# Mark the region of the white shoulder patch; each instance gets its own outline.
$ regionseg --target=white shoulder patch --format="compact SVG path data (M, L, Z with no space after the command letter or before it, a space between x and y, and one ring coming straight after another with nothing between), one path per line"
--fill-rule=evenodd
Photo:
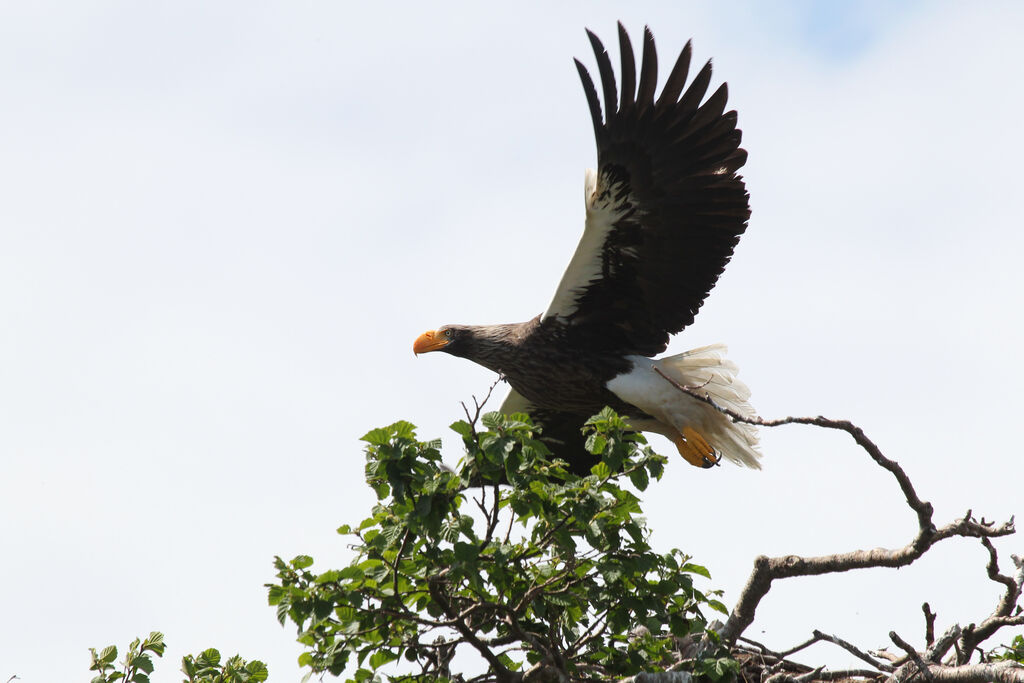
M615 196L614 188L599 188L599 178L595 169L587 169L585 173L585 199L586 217L583 235L563 275L552 300L542 319L552 316L567 316L574 312L578 306L577 299L583 288L600 277L602 270L602 252L607 236L623 213L621 207L613 205L611 201L599 202L598 198L608 189L612 190L608 195Z
M498 412L507 415L519 412L524 412L528 413L532 407L529 401L515 390L510 388L510 392L501 405Z

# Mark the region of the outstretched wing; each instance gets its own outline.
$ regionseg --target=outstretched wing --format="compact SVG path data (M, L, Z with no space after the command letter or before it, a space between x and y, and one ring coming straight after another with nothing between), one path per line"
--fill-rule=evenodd
M746 161L735 111L724 112L728 94L725 83L703 102L711 77L710 61L700 70L684 93L692 46L687 42L656 100L657 60L652 33L645 28L639 85L631 42L620 22L622 89L619 95L608 53L594 33L587 31L596 56L602 85L605 115L592 78L580 61L576 62L592 116L598 152L598 170L588 172L586 187L586 222L584 234L544 318L558 317L566 326L566 334L596 350L652 356L664 350L671 335L690 324L730 258L749 217L748 195L737 171Z

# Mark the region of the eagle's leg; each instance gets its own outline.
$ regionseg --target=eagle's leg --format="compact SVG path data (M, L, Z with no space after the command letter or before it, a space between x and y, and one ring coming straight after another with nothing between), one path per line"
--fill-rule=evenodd
M700 433L689 427L684 427L681 432L673 440L680 455L692 465L703 468L709 468L719 463L721 456L706 440Z

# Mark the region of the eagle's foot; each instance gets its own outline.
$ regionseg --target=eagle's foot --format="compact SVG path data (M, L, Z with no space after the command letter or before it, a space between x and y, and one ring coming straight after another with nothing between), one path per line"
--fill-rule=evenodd
M696 467L709 468L720 463L720 455L704 438L700 433L689 427L684 427L679 435L674 441L678 451L685 460Z

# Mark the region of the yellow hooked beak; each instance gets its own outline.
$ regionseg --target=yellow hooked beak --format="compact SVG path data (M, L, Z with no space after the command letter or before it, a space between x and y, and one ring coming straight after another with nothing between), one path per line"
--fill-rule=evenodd
M415 354L425 353L442 349L449 343L450 339L442 332L433 329L422 334L414 341L413 350Z

